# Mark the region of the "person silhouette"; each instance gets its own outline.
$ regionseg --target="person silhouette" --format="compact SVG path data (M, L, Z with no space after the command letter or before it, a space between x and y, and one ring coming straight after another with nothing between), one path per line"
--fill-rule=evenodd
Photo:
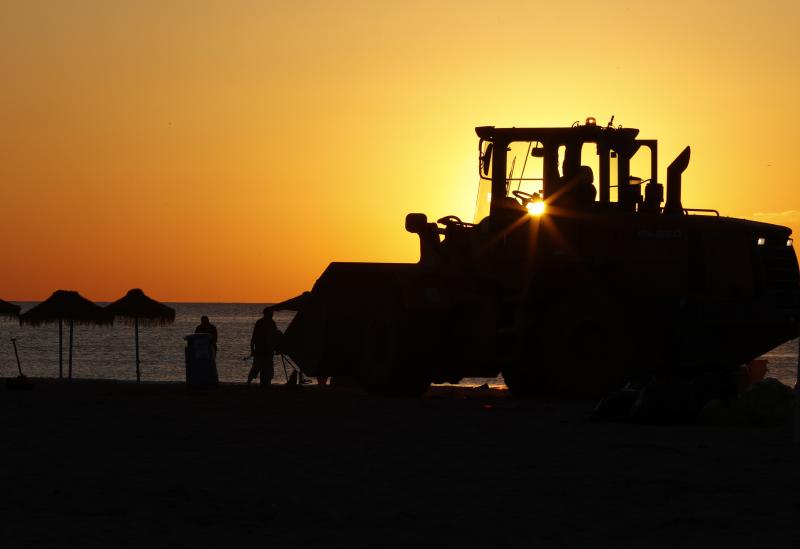
M577 200L582 204L589 204L595 201L597 194L597 190L593 184L594 178L592 170L589 166L581 165L576 176L575 190L577 195Z
M585 205L593 203L596 197L597 191L593 184L594 180L592 169L588 166L582 165L572 174L564 177L562 181L560 194L562 195L561 202L572 206Z
M213 355L216 356L217 352L217 341L218 335L216 326L210 323L209 318L203 314L201 317L201 322L195 329L196 334L202 333L209 334L211 341L211 346Z
M273 319L273 309L267 306L263 311L263 317L256 321L254 327L250 343L251 353L253 357L253 365L248 375L248 385L257 376L259 377L260 387L265 388L269 387L274 376L273 357L282 333L277 327Z

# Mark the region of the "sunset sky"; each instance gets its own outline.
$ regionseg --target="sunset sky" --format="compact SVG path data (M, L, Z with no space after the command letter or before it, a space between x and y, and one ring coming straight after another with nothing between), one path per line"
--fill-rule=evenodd
M73 289L94 300L115 299L134 286L161 300L267 302L286 298L309 288L330 261L417 261L418 239L402 229L405 214L414 210L435 218L451 213L471 220L477 187L475 125L562 126L590 116L641 129L640 137L659 139L661 173L686 144L692 146L692 161L684 176L684 206L720 209L722 214L771 221L800 230L800 191L797 147L800 143L800 4L796 0L631 2L439 1L59 1L4 1L0 21L0 232L3 241L0 299L39 301L58 288Z

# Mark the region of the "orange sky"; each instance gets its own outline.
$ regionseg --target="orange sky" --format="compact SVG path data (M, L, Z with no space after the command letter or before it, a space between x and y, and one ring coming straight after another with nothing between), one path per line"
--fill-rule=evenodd
M778 222L800 230L800 197L794 148L800 143L800 64L800 9L796 1L716 1L630 2L616 9L610 3L561 1L548 8L531 1L331 1L12 1L5 3L0 24L0 232L3 241L0 298L41 300L58 288L75 289L95 301L113 299L138 286L158 299L184 301L274 301L307 290L331 260L416 261L419 241L403 229L404 214L417 210L435 218L452 213L471 220L477 186L475 125L564 126L588 116L642 129L640 137L660 139L660 173L685 144L692 145L692 162L684 177L684 206L718 208L723 214Z

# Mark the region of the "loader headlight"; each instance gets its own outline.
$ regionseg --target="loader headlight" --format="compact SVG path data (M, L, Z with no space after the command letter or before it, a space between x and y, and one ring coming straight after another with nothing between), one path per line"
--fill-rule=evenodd
M545 204L542 200L533 201L528 203L526 207L530 215L538 216L543 214L545 210Z
M757 240L757 245L760 246L764 246L766 243L766 239L763 237L759 237Z
M786 242L786 246L788 247L792 247L793 245L793 240L792 238L788 238Z

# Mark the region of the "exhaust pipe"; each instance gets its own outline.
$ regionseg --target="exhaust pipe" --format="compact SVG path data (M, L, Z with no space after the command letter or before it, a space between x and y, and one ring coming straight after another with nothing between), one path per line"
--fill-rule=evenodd
M683 215L683 207L681 201L681 178L682 174L688 166L690 158L690 148L688 145L676 158L669 166L667 170L667 199L663 213L667 215Z

